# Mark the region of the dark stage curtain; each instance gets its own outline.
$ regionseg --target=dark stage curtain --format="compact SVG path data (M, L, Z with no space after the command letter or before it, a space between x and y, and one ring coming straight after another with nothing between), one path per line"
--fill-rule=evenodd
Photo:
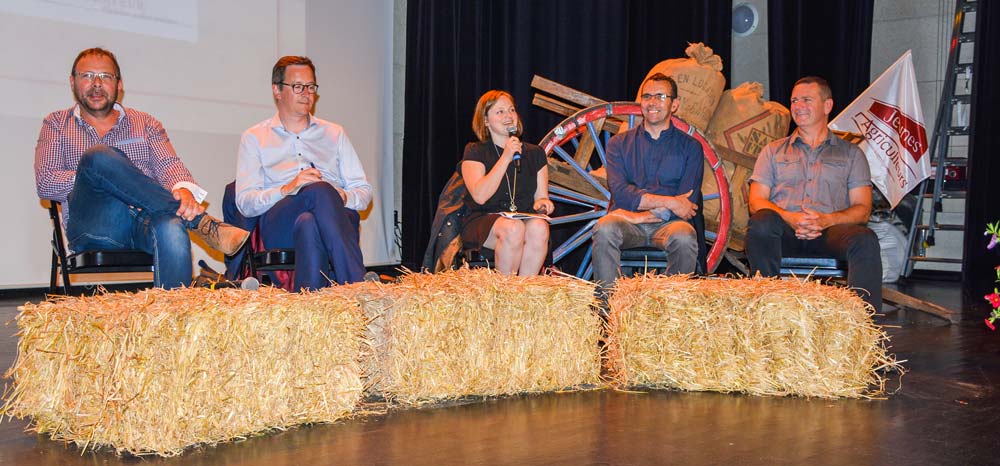
M834 102L831 118L835 116L870 85L870 66L874 0L845 0L833 2L809 0L768 0L769 68L770 98L787 106L794 83L801 77L813 75L825 78L832 87Z
M972 92L974 97L971 110L971 131L968 167L968 187L964 239L963 282L966 291L973 299L973 303L984 304L981 298L998 286L994 267L1000 264L1000 246L989 253L985 248L989 239L983 235L987 223L1000 221L1000 195L994 185L1000 172L1000 158L996 157L1000 145L1000 125L995 113L1000 105L1000 93L995 78L1000 74L1000 4L994 1L978 1Z
M731 1L645 1L557 0L540 2L529 0L410 0L407 5L407 26L402 219L402 253L404 266L418 265L429 239L431 223L441 189L455 169L466 143L475 140L471 128L471 114L480 95L491 88L511 91L525 127L524 140L537 142L564 117L532 106L531 78L536 74L606 100L632 100L642 79L651 67L663 59L682 57L689 42L705 42L728 64L731 47Z

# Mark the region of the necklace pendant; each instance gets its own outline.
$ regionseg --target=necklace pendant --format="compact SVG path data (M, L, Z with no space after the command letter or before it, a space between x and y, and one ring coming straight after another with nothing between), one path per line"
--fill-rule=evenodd
M517 206L512 202L509 207L510 212L517 212Z

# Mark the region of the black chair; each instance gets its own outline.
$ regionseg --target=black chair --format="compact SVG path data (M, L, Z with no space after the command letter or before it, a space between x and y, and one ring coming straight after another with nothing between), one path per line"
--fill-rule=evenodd
M470 268L495 268L495 259L494 250L483 247L479 249L462 249L459 254L455 255L453 267L456 269L466 265Z
M790 276L805 277L809 276L824 280L846 277L847 262L832 257L814 256L795 256L793 257L782 257L780 267L780 275L785 276Z
M251 232L251 236L240 250L234 255L225 257L226 271L226 278L230 280L239 280L252 276L256 278L265 284L272 284L277 282L274 276L267 272L294 270L295 260L295 249L263 249L258 224L259 217L245 217L239 212L235 199L235 181L228 184L225 189L222 204L224 220L228 224L239 227Z
M50 276L50 293L57 293L57 278L61 273L63 294L69 295L71 286L70 275L77 274L111 273L132 272L154 272L154 260L151 254L138 250L92 250L69 254L63 231L60 209L60 202L50 200L49 213L53 225L52 248L52 256Z
M462 249L455 257L453 268L456 269L466 265L470 268L495 268L495 250L483 247L479 249ZM550 246L542 266L543 271L552 265L552 249Z

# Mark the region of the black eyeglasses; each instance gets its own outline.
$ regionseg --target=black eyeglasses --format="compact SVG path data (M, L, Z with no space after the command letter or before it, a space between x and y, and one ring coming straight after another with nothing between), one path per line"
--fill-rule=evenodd
M277 84L285 85L290 86L295 94L300 94L304 91L308 89L308 93L314 94L318 92L319 85L315 84L306 84L294 83L278 82Z

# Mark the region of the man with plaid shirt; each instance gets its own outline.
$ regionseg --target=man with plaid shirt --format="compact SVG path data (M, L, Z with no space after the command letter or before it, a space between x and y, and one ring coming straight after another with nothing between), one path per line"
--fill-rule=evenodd
M99 48L92 48L80 52L73 64L69 81L76 103L72 108L51 113L44 119L35 153L36 187L40 198L61 202L69 248L75 252L98 249L139 249L154 256L154 286L172 288L189 284L192 277L191 248L187 230L191 230L211 247L229 255L237 251L249 235L247 231L223 223L206 214L201 203L207 194L196 182L177 156L161 123L147 113L124 107L116 101L123 88L118 62L112 52Z

